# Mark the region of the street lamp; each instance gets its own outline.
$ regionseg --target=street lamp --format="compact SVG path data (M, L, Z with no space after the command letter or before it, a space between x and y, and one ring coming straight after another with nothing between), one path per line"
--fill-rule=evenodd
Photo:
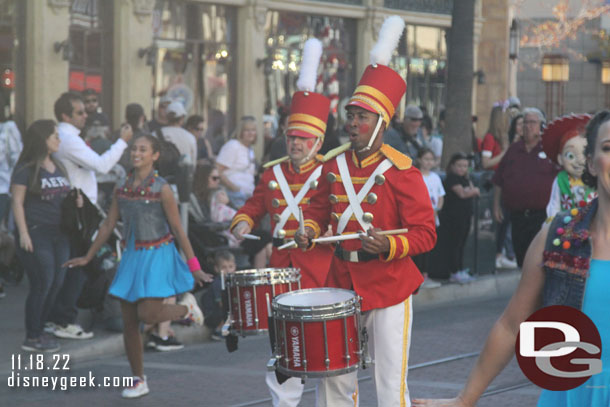
M569 59L565 56L557 54L548 54L543 57L542 64L542 79L546 84L546 109L547 117L551 118L563 114L564 106L565 83L569 80Z
M610 60L602 61L601 76L601 81L604 86L605 90L605 107L610 109Z

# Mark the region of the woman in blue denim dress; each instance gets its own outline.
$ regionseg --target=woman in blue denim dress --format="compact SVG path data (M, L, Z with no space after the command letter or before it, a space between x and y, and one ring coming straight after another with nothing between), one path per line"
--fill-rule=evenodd
M495 324L464 388L456 398L441 400L413 400L413 405L419 407L472 407L490 383L508 363L514 354L515 344L521 323L541 306L562 305L578 308L592 320L598 329L602 343L602 371L574 389L563 391L543 390L538 402L538 407L610 406L610 347L610 302L607 292L610 285L610 111L605 110L596 114L586 127L587 146L585 151L587 166L583 180L586 184L597 188L598 198L583 207L559 214L549 223L545 224L530 246L526 255L520 284L501 317Z
M203 324L203 316L192 294L188 293L196 283L212 282L213 276L203 272L194 254L190 243L181 225L177 206L170 186L153 167L160 154L159 141L149 134L138 137L131 148L131 158L133 169L127 179L117 184L108 216L102 225L95 240L85 256L67 261L68 267L81 266L89 262L109 237L120 216L124 224L123 230L126 246L117 272L108 293L120 299L124 326L123 334L126 353L134 376L133 385L124 389L122 395L126 398L141 397L149 392L142 360L143 349L139 326L141 322L152 324L189 318L199 325ZM185 293L178 304L165 304L162 299ZM188 265L182 260L173 242L175 236L188 261Z

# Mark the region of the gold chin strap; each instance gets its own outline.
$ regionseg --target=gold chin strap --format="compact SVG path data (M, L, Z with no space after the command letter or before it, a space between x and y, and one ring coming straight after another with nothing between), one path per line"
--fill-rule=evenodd
M381 125L383 122L383 117L380 113L378 119L373 135L372 133L372 135L367 146L358 151L356 151L360 153L365 152L371 149L372 144L373 144L377 136L380 129Z

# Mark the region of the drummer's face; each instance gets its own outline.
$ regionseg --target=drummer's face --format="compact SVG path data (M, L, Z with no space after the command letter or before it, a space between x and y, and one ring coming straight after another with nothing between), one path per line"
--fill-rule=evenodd
M320 143L316 143L317 138L311 137L302 137L291 135L286 136L287 146L287 151L290 158L293 162L301 163L301 161L307 157L314 148L316 149L315 154L321 147Z
M234 261L221 260L216 264L217 271L224 274L228 274L232 273L236 271L236 265Z

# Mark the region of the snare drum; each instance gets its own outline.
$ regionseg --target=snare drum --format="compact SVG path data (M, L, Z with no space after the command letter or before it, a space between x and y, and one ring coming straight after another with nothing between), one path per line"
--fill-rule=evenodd
M268 332L268 308L267 295L270 302L276 295L300 289L300 270L293 268L268 268L264 269L253 269L237 271L226 276L229 301L230 331L242 336L262 334Z
M280 295L273 300L272 310L275 321L275 358L270 361L269 368L276 367L280 372L290 376L303 377L324 377L344 374L358 369L360 362L363 358L363 346L366 341L361 337L359 297L352 291L334 288L317 288L300 290Z

